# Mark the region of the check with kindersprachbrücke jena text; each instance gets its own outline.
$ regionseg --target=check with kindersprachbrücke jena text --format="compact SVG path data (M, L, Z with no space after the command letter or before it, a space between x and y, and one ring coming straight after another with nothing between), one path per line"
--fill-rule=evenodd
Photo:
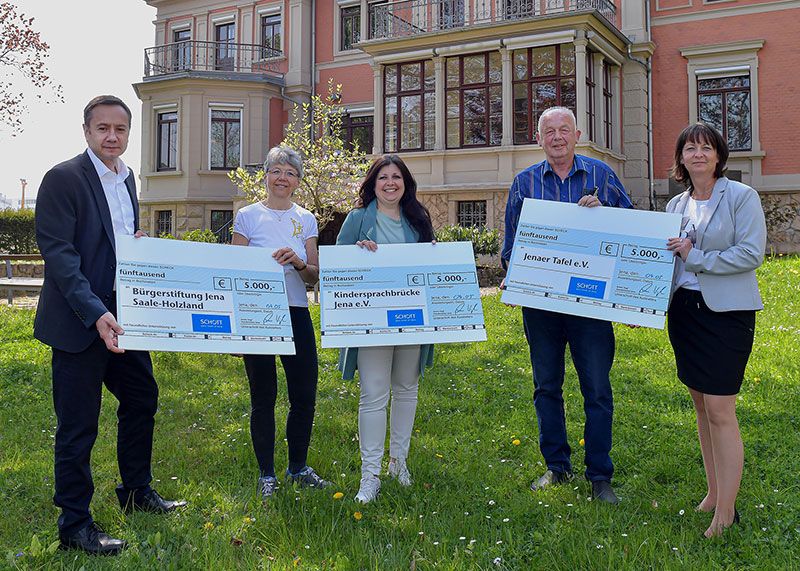
M487 340L472 245L469 241L447 243L381 244L374 253L356 246L320 246L321 321L322 347L327 348L426 344Z
M117 266L116 290L118 314L117 318L125 333L119 337L119 346L125 349L194 352L258 354L295 354L283 269L273 258L271 249L151 238L136 239L131 236L116 236Z
M674 268L674 254L666 248L667 238L679 235L682 218L680 214L602 207L583 207L575 204L531 199L524 200L501 300L506 303L551 311L656 328L663 328L669 300Z

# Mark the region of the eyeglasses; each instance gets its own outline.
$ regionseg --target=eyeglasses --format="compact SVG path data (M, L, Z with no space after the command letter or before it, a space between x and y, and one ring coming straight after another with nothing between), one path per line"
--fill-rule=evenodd
M277 168L273 168L268 170L268 174L272 176L277 178L283 176L288 179L295 179L299 178L298 174L292 170L285 170Z

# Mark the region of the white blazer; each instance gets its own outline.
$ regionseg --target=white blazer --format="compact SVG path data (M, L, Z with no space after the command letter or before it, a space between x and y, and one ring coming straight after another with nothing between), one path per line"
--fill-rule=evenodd
M763 306L754 269L762 264L765 251L767 234L764 214L758 194L754 189L744 184L721 177L715 183L705 216L696 229L696 243L689 253L685 262L685 270L696 273L705 304L713 311L760 310ZM666 207L666 211L684 214L691 192L687 190L671 199ZM671 289L677 289L674 280Z

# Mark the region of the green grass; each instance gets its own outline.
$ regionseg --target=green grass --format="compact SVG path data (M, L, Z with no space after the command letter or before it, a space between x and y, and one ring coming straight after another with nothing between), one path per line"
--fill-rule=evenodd
M173 516L123 515L116 504L115 399L105 394L99 435L92 459L96 489L92 506L94 517L106 530L129 541L132 547L115 559L94 558L75 552L46 552L55 539L57 510L52 504L52 446L55 427L49 375L49 349L32 339L32 310L1 308L0 318L0 568L63 569L317 569L799 569L800 367L800 258L778 258L769 260L759 272L766 310L759 313L755 346L739 401L739 415L745 446L745 471L738 505L744 524L726 533L723 541L701 539L711 517L691 509L704 493L704 479L690 398L675 376L673 356L664 331L617 327L617 358L612 374L616 406L613 455L621 503L617 508L589 502L589 485L580 477L570 485L534 494L528 490L529 482L543 471L532 403L531 369L518 310L504 307L496 296L483 299L490 340L484 343L438 346L435 368L424 377L409 464L415 484L408 490L385 478L380 500L363 507L353 502L360 467L357 443L357 383L342 381L335 370L336 352L322 350L317 416L308 462L337 485L330 491L295 490L285 484L265 508L256 493L257 465L250 445L247 384L241 361L228 355L153 354L161 394L154 453L155 487L167 497L188 499L190 506ZM575 472L582 473L582 403L574 370L569 366L564 390ZM286 448L280 424L277 469L285 469ZM286 416L285 387L279 398L279 417ZM331 498L337 490L346 494L342 501Z

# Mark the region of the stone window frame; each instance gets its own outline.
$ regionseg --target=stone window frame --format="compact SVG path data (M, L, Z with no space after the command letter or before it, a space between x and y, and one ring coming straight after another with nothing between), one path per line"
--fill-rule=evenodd
M259 61L275 60L286 59L287 34L286 19L284 13L284 9L283 2L277 5L273 4L259 7L256 12L255 23L257 30L257 42L259 46L264 46L263 29L263 18L271 16L279 16L281 28L280 47L280 54L272 57L263 58Z
M170 230L167 233L174 236L175 234L174 230L175 222L175 208L154 208L152 211L153 223L152 228L156 238L165 232L159 232L159 215L162 213L169 213Z
M453 55L445 58L445 149L463 149L497 147L502 146L502 56L498 50L488 50L490 51ZM484 113L485 125L484 132L486 139L484 143L465 144L465 95L466 91L482 91L485 95ZM484 63L484 81L476 83L465 83L464 78L465 74L464 65L466 58L476 58L483 57ZM450 118L447 114L447 105L451 94L458 94L458 144L449 145L449 123ZM492 101L491 92L496 89L501 92L500 135L496 143L492 143L492 114L491 109ZM452 86L448 84L448 75L450 62L455 60L458 77L457 85ZM496 54L499 61L500 81L492 81L491 58Z
M212 102L208 104L206 127L207 125L207 165L210 172L232 170L227 167L219 167L213 168L211 164L211 135L212 111L237 111L240 113L239 120L239 166L243 166L244 149L245 107L243 103L223 102Z
M752 144L751 150L731 152L731 158L749 158L758 160L764 156L760 138L759 102L758 59L758 52L764 46L765 40L759 39L719 44L687 47L680 50L681 55L687 60L689 120L690 125L698 121L698 99L697 80L724 77L734 74L743 75L745 68L749 72L750 84Z
M484 199L477 199L473 200L456 200L456 223L463 227L472 227L483 228L487 227L488 221L488 200ZM466 216L473 217L473 223L476 216L475 208L482 205L482 212L483 224L462 224L461 215L462 205L471 207L474 210Z
M191 69L195 55L191 52L196 49L192 43L194 39L194 32L191 21L172 25L168 31L169 35L169 41L164 43L173 44L171 51L170 56L173 67L177 70ZM188 31L189 37L178 40L175 36ZM179 47L178 44L186 44Z
M359 8L359 41L363 40L364 18L365 18L364 9L360 0L340 0L335 4L334 11L334 47L334 55L343 55L356 54L362 52L358 48L352 47L348 49L342 49L343 39L342 35L343 17L343 11L347 9Z
M178 176L182 175L181 144L181 106L179 102L163 102L154 104L150 107L152 114L152 129L150 137L151 143L151 156L148 160L149 170L148 176ZM176 160L175 169L165 170L158 170L159 158L158 154L159 146L159 114L173 112L178 114L178 122L176 146Z
M431 150L435 149L435 142L431 147L426 146L426 130L428 115L426 115L426 96L430 95L433 100L434 112L429 116L433 122L435 139L435 125L437 118L435 111L436 107L436 90L429 88L426 84L426 69L429 63L432 69L435 63L429 58L386 64L382 66L381 88L382 100L382 114L383 120L381 139L382 148L387 150L387 130L385 121L387 105L390 99L395 102L396 116L395 131L395 148L387 152L394 153L415 152ZM402 134L402 97L420 97L420 147L404 148ZM420 70L420 85L418 89L402 90L402 67L418 65ZM394 93L388 94L386 89L387 79L387 71L390 67L394 69L396 86ZM373 138L375 138L375 123L373 119Z
M177 106L169 106L171 107L154 110L156 122L156 150L155 171L160 172L170 172L178 170L177 166L179 153L180 127L180 117L178 111ZM172 130L169 125L175 124L174 145L175 149L174 156L169 153L168 159L172 159L171 163L163 167L161 161L163 148L162 145L162 129L168 129L168 141L172 142ZM174 120L163 118L168 114L175 114Z
M585 109L581 109L578 100L578 90L587 90L586 81L589 75L587 70L579 76L578 58L581 57L574 43L564 42L519 48L512 51L512 59L516 50L523 50L527 51L526 60L527 70L525 79L517 79L515 75L511 76L512 88L521 85L527 86L527 113L528 119L526 139L518 141L516 136L518 131L513 131L513 144L517 146L537 144L538 116L533 112L534 94L534 87L543 84L554 83L556 87L556 105L570 107L562 100L562 84L571 80L574 84L575 106L574 112L579 126L581 122L580 117L586 118L589 106L588 101L584 101ZM554 48L554 74L546 76L538 76L533 73L533 66L534 50L543 48ZM562 50L566 45L573 50L572 64L573 70L571 74L562 74ZM592 59L586 54L583 61L588 63Z

